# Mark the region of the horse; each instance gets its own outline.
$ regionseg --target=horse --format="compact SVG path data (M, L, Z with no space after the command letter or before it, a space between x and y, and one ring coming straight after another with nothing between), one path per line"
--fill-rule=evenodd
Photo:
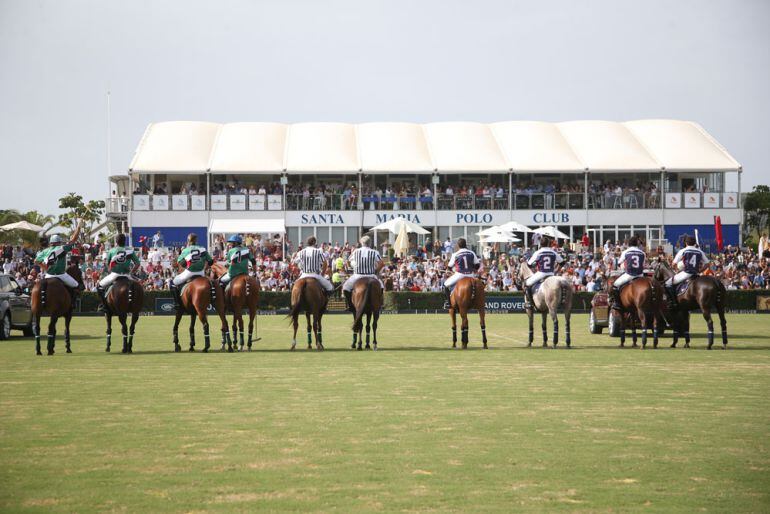
M638 322L642 332L642 350L647 346L648 328L651 322L653 330L653 348L657 348L659 339L659 322L662 318L661 314L662 310L663 288L659 282L649 277L641 276L625 284L620 292L621 312L618 317L620 322L620 347L624 347L626 336L626 318L625 313L627 313L632 327L632 333L633 347L637 347L636 322ZM607 283L607 290L611 289L614 278Z
M70 341L70 325L74 305L74 301L67 287L59 279L53 278L39 279L33 287L31 293L31 306L33 331L35 339L37 355L42 355L40 341L40 318L47 313L50 317L47 338L47 355L54 355L57 320L63 316L65 323L65 339L66 353L72 353ZM82 288L83 285L82 274L78 265L73 263L67 267L66 273L73 277Z
M535 311L540 312L542 316L543 347L548 348L547 316L549 313L553 323L553 347L558 346L558 318L557 314L559 306L562 306L565 319L565 335L567 348L571 348L570 321L572 301L574 292L571 284L567 279L557 276L551 276L543 280L538 290L533 296L533 306L527 309L529 323L528 342L528 347L532 346L534 337L533 320ZM523 288L525 281L534 274L526 262L522 261L519 265L517 273L517 278Z
M450 296L449 309L449 314L451 319L453 343L452 348L456 348L457 338L456 313L459 311L461 318L461 340L463 349L467 349L469 341L468 330L469 332L468 312L472 309L478 310L484 350L488 348L487 341L485 321L485 294L484 283L476 278L468 277L464 277L457 282Z
M328 301L326 295L318 281L311 277L308 277L297 280L292 287L291 300L291 310L289 315L291 318L294 332L291 350L295 350L296 346L296 337L299 323L298 318L301 311L305 312L307 323L307 339L308 349L312 349L312 337L315 333L316 349L321 350L325 349L322 342L322 326L321 321L326 309ZM313 319L311 325L311 314Z
M189 352L195 352L195 334L194 330L196 314L203 326L205 341L203 352L208 352L210 346L209 325L207 315L208 305L213 304L222 324L222 345L227 344L229 353L233 351L224 308L224 300L221 288L217 281L211 282L206 276L196 276L183 286L180 297L181 301L181 307L177 309L173 332L173 340L175 352L181 352L178 335L178 327L183 314L190 314L190 343Z
M727 328L725 313L726 290L723 284L714 277L699 275L692 279L684 292L678 296L677 305L672 314L674 329L673 340L671 347L676 347L679 337L683 336L685 340L685 348L690 348L690 324L689 313L696 309L700 309L707 324L708 330L707 334L708 342L707 349L711 350L714 342L714 329L712 317L712 309L716 308L720 322L723 349L726 349L728 343ZM654 265L654 278L662 282L674 276L674 271L663 261L659 259Z
M138 282L125 277L118 277L105 293L106 307L104 311L107 325L106 334L107 345L105 351L110 353L111 349L112 317L117 314L121 327L123 339L122 353L132 353L135 328L140 313L143 307L144 293L142 285ZM127 314L131 315L130 327L127 326Z
M252 349L254 323L258 307L260 290L260 284L255 278L247 275L239 275L232 279L224 291L225 309L233 312L232 337L236 344L240 338L240 350L244 350L244 332L243 311L246 307L249 313L248 334L248 352ZM215 263L211 268L212 277L217 280L228 271L223 266Z
M373 330L373 349L377 351L377 328L380 311L384 303L383 290L377 278L371 277L363 277L356 282L351 294L351 301L355 309L353 326L352 324L353 336L352 349L362 350L362 345L363 337L362 333L363 327L363 316L366 315L366 343L365 348L370 350L370 330Z

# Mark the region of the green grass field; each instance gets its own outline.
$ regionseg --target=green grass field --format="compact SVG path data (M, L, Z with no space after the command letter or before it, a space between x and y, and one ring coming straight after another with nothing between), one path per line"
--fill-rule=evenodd
M283 317L262 317L259 322L261 340L253 353L171 353L170 317L141 318L133 355L105 354L102 318L75 318L72 355L65 354L62 340L54 357L35 357L32 340L16 337L0 344L0 511L173 511L186 512L274 510L283 511L680 511L768 512L770 508L770 315L730 315L731 348L705 352L704 323L694 318L694 348L662 350L616 349L617 340L588 334L585 315L573 316L574 350L524 349L526 318L522 315L489 315L490 350L481 352L477 317L472 318L471 351L452 351L448 317L428 315L383 316L379 352L350 351L349 316L327 316L324 353L302 349L289 353L290 331Z

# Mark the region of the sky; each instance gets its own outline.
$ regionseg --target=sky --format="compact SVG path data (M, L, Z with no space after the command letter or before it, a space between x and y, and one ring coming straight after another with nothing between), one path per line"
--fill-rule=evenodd
M770 105L770 0L588 1L321 0L219 1L0 0L0 207L57 213L57 199L72 190L90 200L108 197L107 175L125 173L147 123L174 120L299 122L304 121L467 121L604 119L618 121L647 118L687 119L701 123L743 166L743 189L770 181L770 147L767 133ZM111 91L111 157L108 167L106 91Z

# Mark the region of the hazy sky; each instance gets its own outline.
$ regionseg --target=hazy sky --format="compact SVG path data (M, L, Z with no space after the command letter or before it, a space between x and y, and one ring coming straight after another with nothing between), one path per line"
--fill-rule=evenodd
M744 167L743 186L769 182L770 152L767 126L770 119L770 0L584 1L292 1L128 1L0 0L0 208L57 210L56 200L69 190L93 199L107 196L105 91L112 91L112 171L125 172L147 123L170 120L248 121L361 121L536 120L674 118L698 121L721 142Z

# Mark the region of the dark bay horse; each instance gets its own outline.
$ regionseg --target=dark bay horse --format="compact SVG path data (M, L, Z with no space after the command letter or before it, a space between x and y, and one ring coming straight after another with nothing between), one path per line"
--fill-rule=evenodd
M351 301L355 309L353 327L353 340L351 348L361 350L363 338L362 332L363 328L363 316L366 315L366 343L365 348L370 350L370 332L373 328L373 349L377 351L377 329L380 312L384 302L383 291L379 281L373 277L363 277L356 282L351 294Z
M685 292L676 298L676 306L671 314L674 327L673 341L671 347L676 347L680 336L684 336L686 349L690 347L690 311L700 309L707 324L708 330L707 334L708 344L707 349L711 350L714 342L714 329L712 317L712 311L716 308L720 321L723 350L727 347L728 340L725 313L726 289L720 281L713 277L701 275L691 280ZM673 271L663 260L658 260L654 265L654 278L662 282L675 275Z
M122 277L116 279L105 294L106 306L104 313L107 325L106 335L107 343L105 351L110 353L111 347L112 321L113 316L117 316L120 323L123 340L122 353L132 353L135 328L140 313L143 307L144 295L143 287L139 282ZM126 325L129 313L131 317L130 327Z
M230 281L224 291L225 299L225 309L233 312L232 336L237 345L239 339L241 352L244 348L244 331L243 312L246 308L249 314L247 351L252 350L254 323L258 308L260 289L260 284L255 278L247 275L238 275ZM225 267L219 264L214 264L211 268L213 278L218 281L227 271Z
M659 282L649 277L640 277L629 282L620 290L620 297L622 309L618 317L620 324L620 347L624 347L626 336L626 313L632 328L633 347L637 347L637 336L636 329L637 321L642 331L642 348L646 348L648 328L652 325L653 337L653 347L657 349L659 338L659 322L662 318L663 288ZM607 283L608 290L612 287L613 279Z
M33 330L35 339L37 355L42 355L40 343L40 318L47 314L50 318L48 329L47 355L54 355L57 320L63 316L65 323L65 338L66 352L71 354L70 333L70 325L74 303L73 299L67 287L58 279L52 278L38 280L33 287L31 293L31 310L33 317ZM77 264L72 264L67 268L66 273L73 277L82 288L83 285L82 274ZM41 295L41 289L45 290L44 299Z
M316 349L321 350L325 349L322 342L322 325L321 321L326 309L328 300L322 287L315 278L310 277L297 280L292 287L291 300L291 310L290 315L294 332L291 350L294 350L296 346L296 337L299 323L298 319L300 312L304 311L307 322L307 339L308 349L312 349L312 337L315 333Z
M462 348L466 349L469 342L469 329L468 314L470 310L474 309L478 310L484 350L488 348L487 341L485 321L485 292L484 283L480 280L475 278L467 277L459 280L455 285L450 297L449 313L451 318L453 342L452 348L456 348L457 338L456 315L458 311L461 317L461 333Z
M541 284L538 290L533 296L533 307L527 310L529 324L528 347L532 346L534 338L533 321L535 311L540 312L542 316L543 347L548 347L547 317L549 313L553 323L553 346L556 347L558 343L558 307L562 306L565 319L565 336L567 349L571 347L570 321L572 301L574 292L571 283L562 277L556 276L548 276ZM526 262L521 261L517 274L517 280L523 288L525 282L533 273Z
M233 350L224 308L224 300L221 288L216 280L212 283L206 276L197 276L184 285L180 296L181 300L181 308L177 310L173 331L173 339L175 352L180 352L182 348L179 344L178 329L182 315L190 314L190 344L189 351L193 353L195 344L195 334L194 330L196 315L203 325L205 341L203 352L207 352L210 347L209 325L207 315L208 306L213 304L222 324L222 342L228 344L228 352ZM212 296L216 297L212 303Z

